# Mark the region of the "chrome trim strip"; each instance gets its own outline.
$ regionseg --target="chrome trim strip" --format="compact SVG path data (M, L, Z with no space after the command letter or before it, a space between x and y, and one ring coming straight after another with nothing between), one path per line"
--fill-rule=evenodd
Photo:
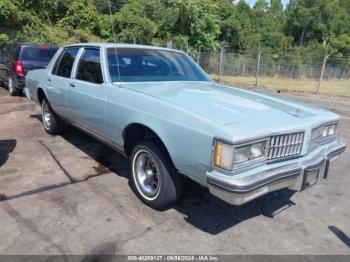
M247 193L255 190L266 185L282 179L284 179L288 177L295 177L299 175L302 171L301 167L295 167L295 168L283 170L279 171L279 170L268 171L270 172L274 172L273 174L266 178L260 180L252 181L251 185L247 180L245 184L239 185L233 184L227 181L223 181L222 178L218 179L210 173L207 173L208 181L209 184L214 185L232 192L239 194ZM261 173L259 175L263 176L265 175ZM268 172L263 172L266 173Z

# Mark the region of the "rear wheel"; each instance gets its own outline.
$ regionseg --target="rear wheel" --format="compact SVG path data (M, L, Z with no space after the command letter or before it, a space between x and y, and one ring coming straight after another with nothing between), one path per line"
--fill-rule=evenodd
M42 121L46 132L55 135L61 133L63 130L65 125L63 121L56 115L50 106L46 98L42 99L41 107Z
M18 90L15 88L14 83L12 77L13 76L8 76L8 89L11 96L14 96L18 94Z
M179 174L177 172L166 153L158 146L154 143L150 141L146 141L137 145L132 152L131 161L131 171L132 175L131 180L138 196L142 201L151 207L159 210L164 209L170 206L174 203L181 197L183 185L183 177Z

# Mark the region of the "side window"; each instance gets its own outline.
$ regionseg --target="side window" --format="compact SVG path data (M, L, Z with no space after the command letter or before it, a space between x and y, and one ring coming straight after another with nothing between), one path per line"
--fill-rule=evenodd
M63 53L57 60L55 64L53 69L52 74L63 77L70 78L73 65L76 56L79 50L79 47L75 47L73 48L69 48L63 51Z
M10 58L11 56L13 60L20 60L19 58L21 50L22 50L22 46L18 46L15 48L10 48Z
M103 83L103 79L102 74L100 58L100 49L85 48L82 55L78 65L76 76L76 80L77 79L93 83L99 84Z

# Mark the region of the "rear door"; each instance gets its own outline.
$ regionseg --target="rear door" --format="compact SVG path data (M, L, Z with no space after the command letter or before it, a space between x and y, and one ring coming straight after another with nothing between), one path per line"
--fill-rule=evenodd
M74 72L74 76L70 84L67 95L68 106L70 111L70 115L83 127L89 131L94 133L105 138L106 130L105 112L106 102L106 90L107 86L104 82L104 77L102 71L101 52L100 48L90 47L85 47L80 54Z
M69 111L67 107L67 90L69 90L69 85L72 74L73 65L76 57L80 48L81 47L70 47L64 49L56 61L51 71L48 76L46 84L50 104L55 112L67 119L70 119L69 115Z

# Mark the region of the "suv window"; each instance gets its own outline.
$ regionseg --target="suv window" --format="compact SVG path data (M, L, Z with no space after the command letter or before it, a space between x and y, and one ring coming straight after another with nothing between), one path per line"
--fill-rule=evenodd
M68 48L65 50L57 61L53 69L52 73L58 76L67 77L65 78L70 78L72 69L74 62L76 56L79 50L79 47L75 47L73 48Z
M49 62L57 50L57 47L51 47L49 46L43 45L41 46L23 46L21 51L20 60L25 61L44 61Z
M102 74L100 58L100 49L85 48L82 55L80 60L79 63L77 71L76 78L77 79L90 82L93 83L99 84L103 83L103 79Z

